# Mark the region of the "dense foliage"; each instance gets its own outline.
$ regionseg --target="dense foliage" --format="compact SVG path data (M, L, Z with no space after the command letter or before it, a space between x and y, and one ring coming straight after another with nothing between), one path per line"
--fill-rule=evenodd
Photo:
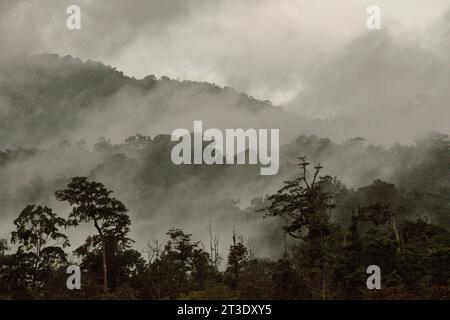
M367 145L363 138L358 137L339 143L313 135L299 135L298 127L309 134L329 127L330 123L312 120L307 122L230 88L221 88L215 85L150 76L140 80L127 77L117 70L95 62L54 55L43 55L0 63L0 210L1 227L0 252L0 297L42 299L82 298L177 299L354 299L448 299L450 286L450 138L434 131L421 136L411 145L396 144L390 147ZM211 114L221 122L281 127L288 138L280 148L280 172L274 176L259 176L259 167L250 165L176 166L169 160L173 144L165 129L196 118L199 114ZM76 264L82 271L82 289L70 291L66 288L67 266ZM382 290L368 291L366 267L374 264L380 266L382 274ZM116 138L85 141L103 136Z
M338 179L320 175L322 166L316 165L313 172L309 172L309 162L300 157L300 174L288 181L275 193L248 210L265 212L266 219L281 219L284 223L281 232L292 239L285 246L278 259L255 257L253 246L232 231L232 243L227 253L226 266L220 268L221 254L211 234L209 251L201 242L193 241L190 235L177 228L167 231L168 240L163 246L157 241L148 244L146 260L141 253L129 247L127 209L103 184L80 177L73 178L66 188L56 192L56 198L71 203L73 210L67 221L58 217L50 208L28 205L14 222L16 229L12 234L12 243L20 243L15 252L10 252L7 241L1 241L0 262L0 291L3 298L59 299L63 298L190 299L386 299L414 298L435 299L447 298L450 290L450 233L447 229L428 223L420 195L399 189L393 184L377 180L366 187L357 190L347 189ZM93 222L99 234L87 238L86 243L72 252L82 271L82 289L71 291L66 288L65 268L70 264L63 249L68 246L68 239L61 229L84 222ZM380 266L383 276L382 290L368 290L365 283L367 267L373 264Z

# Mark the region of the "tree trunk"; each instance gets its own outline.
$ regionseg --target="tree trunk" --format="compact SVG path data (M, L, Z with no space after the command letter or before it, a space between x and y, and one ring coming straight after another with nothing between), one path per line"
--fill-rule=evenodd
M326 260L325 255L325 244L324 239L323 228L321 228L320 235L320 241L321 249L320 247L321 253L321 261L322 281L322 299L325 300L326 298L326 285L327 287L326 279L326 275L325 264Z
M392 225L395 237L398 244L398 252L402 251L401 250L401 244L399 232L398 230L396 220L394 215L392 218Z
M327 287L326 280L326 276L325 271L322 271L322 300L326 300L326 285Z
M102 239L102 249L103 267L103 285L104 293L107 293L108 289L107 274L107 266L106 247L106 243L105 239Z
M107 272L107 261L106 246L107 242L101 228L100 228L96 219L94 217L94 225L97 230L102 241L102 254L103 274L103 287L104 293L107 293L108 289Z

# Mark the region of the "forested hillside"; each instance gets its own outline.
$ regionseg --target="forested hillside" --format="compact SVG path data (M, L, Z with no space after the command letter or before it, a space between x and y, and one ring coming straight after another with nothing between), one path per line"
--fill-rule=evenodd
M212 84L148 77L138 80L100 63L47 54L33 57L15 57L0 65L0 238L0 298L136 298L141 299L188 298L305 299L316 298L448 298L450 287L450 140L448 135L436 132L419 135L411 145L378 146L356 135L338 140L330 123L293 116L268 102L262 102L229 88L221 88ZM261 176L257 165L214 165L176 166L169 160L173 145L168 134L173 128L190 127L195 119L203 119L211 127L281 128L280 171L276 176ZM365 289L366 267L372 264L381 266L384 290L372 292ZM68 291L66 287L66 267L72 264L80 265L83 271L82 290ZM109 267L105 273L104 258Z

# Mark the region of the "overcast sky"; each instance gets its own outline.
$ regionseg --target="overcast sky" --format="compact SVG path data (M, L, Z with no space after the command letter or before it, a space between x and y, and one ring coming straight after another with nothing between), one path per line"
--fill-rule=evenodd
M348 0L344 1L298 0L238 0L234 1L188 0L155 1L151 0L94 0L0 0L0 32L1 54L54 52L102 61L138 78L151 74L159 76L212 82L222 86L231 86L263 100L267 99L290 110L314 117L327 118L358 114L369 110L368 116L381 110L396 108L394 113L414 112L407 108L431 108L428 103L441 112L449 113L446 101L450 100L447 88L450 78L448 71L450 34L449 0ZM82 11L82 28L79 32L65 28L66 9L69 4L79 4ZM371 4L378 4L382 11L382 30L369 32L366 27L366 7ZM439 115L434 114L428 119L429 127L436 129L447 126ZM424 111L415 114L409 126L414 126L414 121L423 117Z

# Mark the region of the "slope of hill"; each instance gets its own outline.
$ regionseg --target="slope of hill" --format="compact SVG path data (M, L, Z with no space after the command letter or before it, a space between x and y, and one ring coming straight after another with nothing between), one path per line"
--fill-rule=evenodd
M196 119L207 121L210 126L224 127L243 126L278 126L290 117L277 108L273 107L269 101L262 102L230 88L221 88L212 84L189 81L172 80L166 77L158 79L150 75L141 80L129 77L114 68L89 60L85 62L70 56L61 57L55 54L45 54L31 57L19 56L3 60L0 64L0 148L19 146L34 146L60 142L66 140L76 141L82 139L94 141L103 136L120 141L128 136L138 133L149 134L167 133L177 127L192 127L192 121Z
M261 232L254 224L271 225L266 221L260 221L261 214L256 214L253 209L244 210L254 199L274 192L284 180L296 173L297 156L307 156L310 161L322 163L326 174L336 176L350 188L357 188L371 184L376 179L386 180L409 192L431 193L422 204L421 214L426 214L441 225L450 226L445 210L450 178L448 158L450 147L448 136L436 133L426 135L410 146L395 145L390 148L365 144L364 138L355 138L339 144L334 135L309 135L316 132L330 132L325 122L305 120L285 112L267 102L261 102L229 88L220 88L211 84L174 80L149 76L141 80L133 79L114 69L99 63L54 55L43 55L31 57L17 57L0 65L0 150L0 177L3 182L0 188L1 227L0 237L9 234L13 217L29 203L38 203L59 208L52 194L74 176L86 176L103 182L131 208L138 247L151 237L159 238L169 227L178 226L207 238L209 221L213 222L220 234L227 235L234 226L246 230L249 237L260 238ZM171 141L166 134L178 127L192 128L192 120L202 119L211 127L281 127L283 143L280 152L280 173L272 177L260 177L258 166L175 166L170 161ZM275 245L270 240L260 239L261 250L271 251ZM68 208L60 208L63 213Z

